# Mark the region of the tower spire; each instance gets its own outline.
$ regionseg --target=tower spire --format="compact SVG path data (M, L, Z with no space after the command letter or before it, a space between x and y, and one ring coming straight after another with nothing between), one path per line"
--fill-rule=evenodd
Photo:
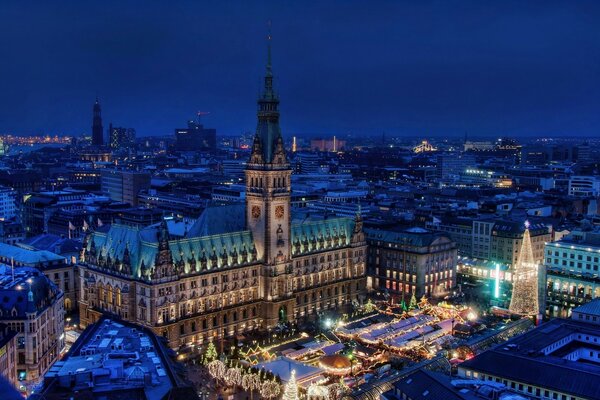
M100 146L104 145L104 138L101 113L101 108L99 100L97 96L96 97L95 102L93 106L93 112L92 135L92 144L96 146Z
M272 71L271 50L271 41L272 37L271 32L271 20L269 20L268 23L267 45L267 59L266 72L267 76L272 76Z
M288 168L288 162L286 154L279 124L279 99L273 88L272 58L271 45L270 22L269 23L269 32L267 36L267 58L266 73L264 77L264 89L258 100L258 121L251 159L251 164L257 164L261 162L265 164L275 164L280 168ZM262 154L258 154L259 149Z

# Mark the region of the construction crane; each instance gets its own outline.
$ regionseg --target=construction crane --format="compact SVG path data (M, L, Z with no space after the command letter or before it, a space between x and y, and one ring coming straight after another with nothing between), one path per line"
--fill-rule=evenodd
M204 111L198 111L197 114L197 122L200 123L202 117L210 114L210 112Z

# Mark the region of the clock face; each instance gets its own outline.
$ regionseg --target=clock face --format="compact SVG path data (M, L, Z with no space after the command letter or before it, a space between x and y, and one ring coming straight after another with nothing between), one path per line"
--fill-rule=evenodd
M261 214L261 210L259 206L252 206L251 213L252 217L256 219L258 219L259 218Z
M276 218L280 219L283 218L284 214L284 207L280 205L281 206L277 206L275 210L275 214Z

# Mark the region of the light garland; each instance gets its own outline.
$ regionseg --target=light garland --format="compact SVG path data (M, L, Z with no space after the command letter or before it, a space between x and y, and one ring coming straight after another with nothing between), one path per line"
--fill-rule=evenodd
M272 380L268 380L268 381L263 382L260 389L260 393L264 398L271 399L277 397L281 392L281 387L276 381Z
M208 369L209 372L212 377L217 380L223 380L225 377L226 371L227 369L225 365L222 361L218 360L213 360L207 365Z
M312 399L316 398L323 399L329 399L329 394L328 387L320 385L315 384L311 384L308 389L307 391L307 395L308 399Z
M252 391L260 389L261 385L261 382L259 377L255 374L249 373L250 374L243 375L241 383L242 387L245 391Z
M345 384L339 383L335 383L333 384L332 384L327 387L328 393L328 400L336 400L341 399L347 390L348 388Z
M225 383L229 386L240 386L242 383L242 371L240 368L236 367L232 367L227 370L224 377Z

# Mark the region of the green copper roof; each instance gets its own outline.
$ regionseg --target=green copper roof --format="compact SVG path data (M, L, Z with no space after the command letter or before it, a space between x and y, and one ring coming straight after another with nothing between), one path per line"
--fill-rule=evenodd
M149 271L153 271L159 247L159 236L160 224L141 229L134 227L117 224L113 224L107 232L94 232L88 241L86 248L86 259L95 264L108 267L120 272L128 271L125 267L126 251L129 255L129 265L131 276L139 279ZM176 239L172 239L168 241L173 263L184 273L191 273L218 268L224 268L237 265L255 263L259 261L253 258L254 246L250 230L215 235Z
M351 218L330 218L326 219L292 224L291 230L292 256L297 256L329 248L343 247L349 245L353 233L355 221Z

